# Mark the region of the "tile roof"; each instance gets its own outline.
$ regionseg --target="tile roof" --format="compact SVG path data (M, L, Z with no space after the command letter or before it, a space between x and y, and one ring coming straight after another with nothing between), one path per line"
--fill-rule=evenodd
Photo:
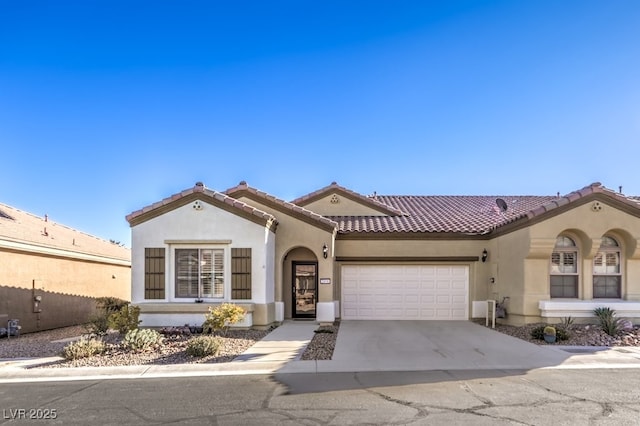
M551 201L556 196L393 196L385 196L377 195L378 199L408 213L403 216L369 216L347 217L331 217L339 223L339 233L364 232L416 232L484 234L495 228L518 218L535 208ZM507 211L503 213L496 203L497 198L503 199L507 204Z
M391 215L403 215L407 213L393 206L386 203L375 196L368 197L339 185L334 180L330 185L291 201L292 204L301 205L306 205L324 196L333 192L338 192L373 208Z
M248 194L257 196L257 198L265 200L280 207L286 211L304 216L312 220L332 228L337 228L338 224L333 220L313 212L295 204L276 197L263 191L259 190L248 185L246 181L241 181L237 186L227 189L223 194L232 195L237 194L242 197L244 191Z
M617 193L604 187L599 182L588 186L561 197L557 196L412 196L378 195L376 199L408 214L404 216L335 216L330 218L339 223L339 233L377 233L394 232L457 233L481 235L486 234L497 228L521 219L530 219L592 194L604 194L636 208L640 208L640 200ZM504 213L497 203L498 198L504 200L507 207Z
M135 211L126 216L126 220L131 223L134 220L145 214L162 207L166 206L193 194L199 193L230 206L243 212L248 213L261 219L277 223L276 218L272 215L229 196L223 193L206 188L203 183L197 182L194 187L172 195L162 200L142 208L142 209Z
M0 203L0 240L16 243L21 243L34 246L65 250L70 252L100 256L118 260L130 261L131 253L130 249L82 232L51 220L48 216L41 217L18 209L5 204Z

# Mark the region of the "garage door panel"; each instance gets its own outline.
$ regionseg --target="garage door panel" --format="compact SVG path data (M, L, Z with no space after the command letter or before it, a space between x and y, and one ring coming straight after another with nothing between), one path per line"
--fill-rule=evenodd
M431 320L442 319L468 319L468 266L458 265L344 265L342 269L342 314L344 319L427 319Z

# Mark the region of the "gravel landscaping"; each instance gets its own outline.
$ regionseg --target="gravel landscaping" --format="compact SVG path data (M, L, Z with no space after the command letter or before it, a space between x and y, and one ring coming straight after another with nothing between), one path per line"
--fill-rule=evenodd
M582 325L572 324L569 329L569 339L561 341L557 341L554 345L572 346L640 346L640 326L635 326L632 330L622 331L615 336L610 336L605 333L599 325ZM538 340L531 337L531 331L535 328L543 324L539 323L516 327L508 325L496 324L496 331L536 344L543 345L549 345L542 340ZM484 326L486 320L482 319L480 324Z
M214 363L229 362L266 336L272 330L230 330L226 336L220 336L222 344L220 353L216 356L197 358L187 355L185 351L188 340L193 336L167 336L161 349L144 352L127 351L120 343L121 338L116 332L110 333L104 338L107 343L107 351L103 354L72 361L59 360L40 366L42 368L54 368L90 366L94 367L107 366L180 364L187 363ZM17 338L0 338L0 359L48 357L60 356L62 350L69 340L86 334L85 326L74 326L59 329L23 335ZM574 325L570 329L570 339L558 342L554 345L587 346L640 346L640 327L636 326L613 337L608 335L597 325ZM310 343L301 356L301 360L331 360L339 329L339 321L332 325L319 327ZM496 331L539 345L546 345L545 341L537 340L531 337L531 330L541 324L531 324L519 327L497 324ZM476 322L484 326L484 320Z

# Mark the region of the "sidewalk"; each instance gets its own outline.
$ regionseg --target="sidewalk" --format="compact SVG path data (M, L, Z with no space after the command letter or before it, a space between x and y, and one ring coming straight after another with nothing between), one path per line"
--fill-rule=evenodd
M116 367L44 368L28 368L31 366L51 361L58 358L40 359L22 359L0 360L0 383L16 383L31 382L150 378L167 377L201 377L225 375L308 373L387 371L415 371L418 361L402 367L392 359L379 359L355 363L343 355L340 359L311 361L301 361L300 356L313 337L318 324L314 322L285 321L284 323L233 361L228 363L206 364L151 365ZM564 361L542 368L549 369L605 369L609 368L628 369L640 369L640 347L586 347L540 346L548 355L550 359L561 357ZM495 369L500 370L513 369L509 364L498 365L494 363L485 365L471 364L462 356L457 362L451 363L422 365L418 370L488 370ZM528 369L540 368L532 364Z

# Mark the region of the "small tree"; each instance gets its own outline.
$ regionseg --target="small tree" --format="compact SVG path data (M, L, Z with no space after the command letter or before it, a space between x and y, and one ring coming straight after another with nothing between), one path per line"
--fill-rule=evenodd
M237 323L243 320L246 312L242 307L231 303L224 303L214 308L209 306L209 311L205 316L205 320L203 324L203 333L209 333L220 330L224 336L227 333L229 326Z

